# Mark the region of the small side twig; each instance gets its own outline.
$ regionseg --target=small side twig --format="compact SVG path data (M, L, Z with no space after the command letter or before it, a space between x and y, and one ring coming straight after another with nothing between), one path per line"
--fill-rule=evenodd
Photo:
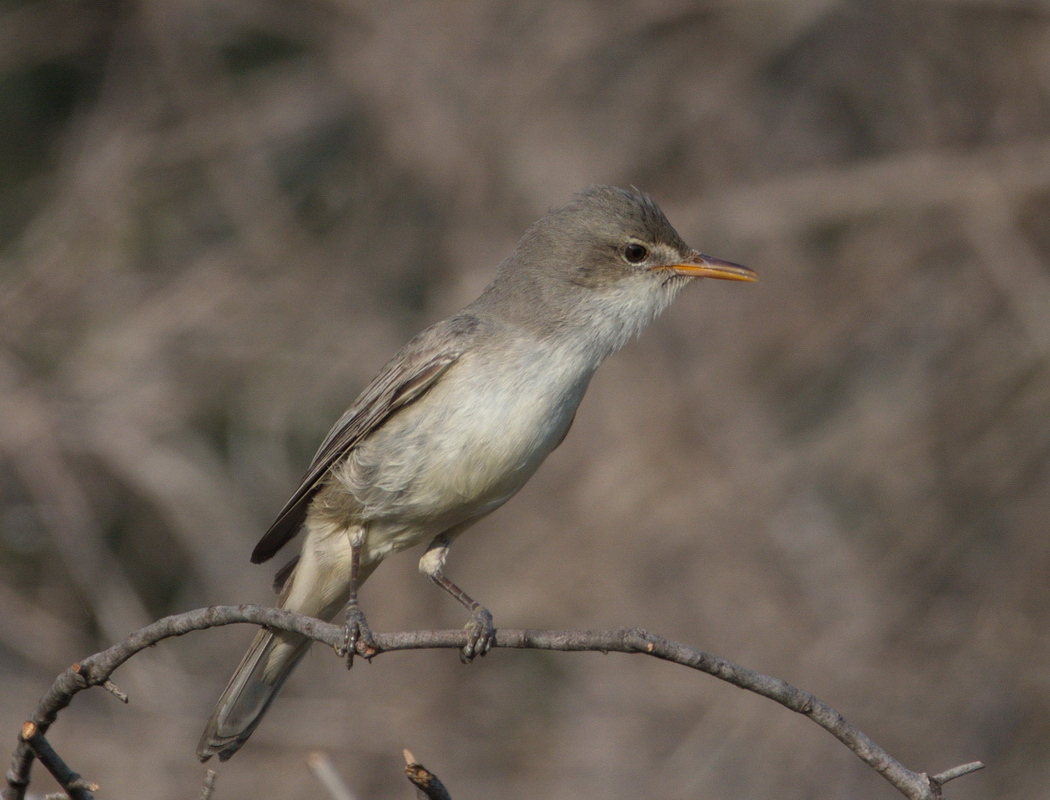
M406 748L403 752L406 763L405 772L406 776L416 787L420 800L452 800L451 796L441 781L431 772L416 761L414 755Z
M69 768L46 739L35 723L28 721L22 726L21 739L30 748L34 755L56 780L71 800L93 800L91 792L98 791L98 785L85 781L80 775Z
M113 681L107 680L103 682L102 686L122 703L127 704L129 703L129 696L124 692L119 689Z
M982 769L986 766L980 760L966 764L960 765L940 773L931 777L929 781L939 787L952 780Z
M208 769L205 776L201 791L199 796L199 800L211 800L216 781L217 774L214 769Z
M355 800L354 795L341 776L327 753L317 751L309 754L306 760L309 767L320 782L326 789L333 800Z

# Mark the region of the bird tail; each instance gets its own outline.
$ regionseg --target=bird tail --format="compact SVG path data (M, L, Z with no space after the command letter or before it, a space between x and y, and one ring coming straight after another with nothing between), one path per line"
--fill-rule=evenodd
M198 744L197 755L202 762L217 754L221 761L229 759L250 737L285 681L308 650L312 642L309 638L283 632L272 632L264 629L259 631L219 700Z

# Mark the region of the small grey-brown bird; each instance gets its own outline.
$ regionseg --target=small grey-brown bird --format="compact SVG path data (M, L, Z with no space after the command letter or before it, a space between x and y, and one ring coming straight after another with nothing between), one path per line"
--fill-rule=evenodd
M396 354L329 432L299 487L251 554L253 563L265 562L302 530L306 533L300 555L277 575L281 608L328 620L346 606L348 659L375 646L357 599L358 588L387 555L429 541L419 569L471 611L464 660L487 653L495 634L491 614L447 578L442 570L452 541L465 529L510 499L565 437L590 380L600 363L651 322L690 280L700 277L753 281L756 273L743 266L705 256L686 244L650 197L602 186L589 188L535 222L497 270L495 280L468 307L422 332ZM198 757L227 759L243 745L312 641L297 635L261 629L222 694L198 745Z

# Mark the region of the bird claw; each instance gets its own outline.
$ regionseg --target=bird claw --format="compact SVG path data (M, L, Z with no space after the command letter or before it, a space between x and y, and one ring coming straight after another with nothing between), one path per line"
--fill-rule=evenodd
M495 642L495 630L491 613L483 607L479 607L473 611L470 621L464 626L468 633L468 640L460 654L460 659L463 664L469 663L477 656L483 656L487 654Z
M347 607L343 644L335 649L340 658L345 656L348 670L352 668L355 654L369 659L378 653L378 648L374 636L360 607L354 603Z

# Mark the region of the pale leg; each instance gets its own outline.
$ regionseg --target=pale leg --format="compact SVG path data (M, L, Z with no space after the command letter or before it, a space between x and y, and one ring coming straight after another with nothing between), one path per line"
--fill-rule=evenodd
M468 631L468 640L461 653L461 661L468 664L476 656L484 656L491 648L495 640L495 630L491 613L444 575L443 568L451 542L451 536L443 534L434 539L420 561L420 570L431 580L463 605L471 614L471 618L465 626Z

